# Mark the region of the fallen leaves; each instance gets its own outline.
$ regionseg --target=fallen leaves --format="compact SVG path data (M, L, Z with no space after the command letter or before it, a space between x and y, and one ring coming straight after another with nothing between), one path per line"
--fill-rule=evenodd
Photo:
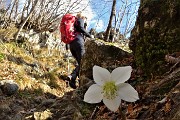
M171 111L172 102L171 99L167 98L166 102L163 109L165 113L167 113Z
M148 109L149 107L142 104L138 104L132 105L134 104L129 104L127 108L127 118L130 119L134 119L138 118L138 117L141 112L142 111Z

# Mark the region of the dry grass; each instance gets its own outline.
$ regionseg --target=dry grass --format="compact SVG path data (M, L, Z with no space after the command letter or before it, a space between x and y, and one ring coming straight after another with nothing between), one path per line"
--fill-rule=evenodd
M0 29L0 35L1 35L0 39L5 39L3 38L8 39L13 39L13 37L18 30L16 27L10 27L6 29Z

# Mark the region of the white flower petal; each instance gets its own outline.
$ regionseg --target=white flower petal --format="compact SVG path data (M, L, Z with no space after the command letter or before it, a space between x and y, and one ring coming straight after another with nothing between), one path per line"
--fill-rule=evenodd
M115 99L111 100L107 99L108 98L103 97L103 102L107 107L108 108L112 111L116 112L118 109L120 105L121 101L120 97L117 96Z
M102 89L99 85L95 84L94 84L90 86L86 92L84 96L84 101L88 103L97 103L101 102L102 98L103 98L102 93Z
M138 94L138 93L130 84L126 83L122 83L117 87L119 87L118 90L118 94L121 99L129 102L133 102L139 99Z
M111 74L112 80L116 82L116 86L117 85L121 83L123 83L129 79L131 75L132 69L132 67L130 66L126 66L124 67L119 67L113 70Z
M102 86L104 83L110 79L110 72L106 69L98 66L94 66L93 69L93 76L94 80L97 84Z

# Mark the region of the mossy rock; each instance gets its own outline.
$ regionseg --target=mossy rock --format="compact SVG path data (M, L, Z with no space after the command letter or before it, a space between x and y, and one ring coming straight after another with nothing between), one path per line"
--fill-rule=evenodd
M132 32L131 39L130 37L131 43L130 48L132 49L135 57L136 63L136 65L141 67L149 77L152 74L156 75L160 75L168 71L170 67L166 65L165 59L165 55L180 51L180 19L180 1L178 0L170 1L172 0L165 0L157 1L159 0L154 0L152 1L148 0L142 2L139 9L136 24Z

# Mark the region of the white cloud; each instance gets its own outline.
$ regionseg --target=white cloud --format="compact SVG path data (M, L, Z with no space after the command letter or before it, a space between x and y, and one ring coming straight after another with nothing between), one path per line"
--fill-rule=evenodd
M85 16L88 18L88 21L93 19L95 16L95 15L92 10L90 6L87 6L87 7L84 11Z

